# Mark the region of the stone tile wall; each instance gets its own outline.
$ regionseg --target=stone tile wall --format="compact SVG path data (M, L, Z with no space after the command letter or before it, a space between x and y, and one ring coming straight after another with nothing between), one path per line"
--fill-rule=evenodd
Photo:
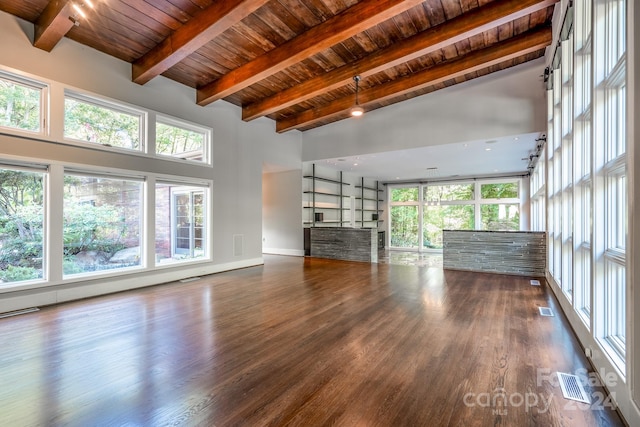
M546 232L523 232L463 230L443 230L443 265L445 269L465 270L538 277L544 277L546 270Z
M312 227L310 230L310 255L314 257L370 262L378 262L378 230L375 228L346 228Z

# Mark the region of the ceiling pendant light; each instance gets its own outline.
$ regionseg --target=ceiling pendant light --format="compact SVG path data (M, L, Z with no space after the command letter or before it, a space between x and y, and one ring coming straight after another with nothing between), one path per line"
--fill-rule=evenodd
M359 92L359 83L361 79L359 75L355 75L353 79L355 83L355 106L351 108L350 113L352 117L359 117L363 115L364 114L364 110L359 104L358 96Z

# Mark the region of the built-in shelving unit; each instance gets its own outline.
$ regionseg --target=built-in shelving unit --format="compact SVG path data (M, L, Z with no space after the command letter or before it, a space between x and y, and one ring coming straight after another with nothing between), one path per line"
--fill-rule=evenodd
M359 184L354 187L358 190L358 196L355 197L356 203L356 210L359 214L359 218L358 222L361 227L377 227L379 223L383 221L380 217L380 211L381 213L380 204L383 200L379 195L384 191L379 188L379 182L377 181L373 184L367 184L364 178L361 178Z
M342 172L337 172L337 179L317 175L316 170L316 165L312 164L311 173L303 177L309 181L308 189L303 191L303 194L307 195L303 209L309 213L305 215L306 219L303 221L303 225L314 227L329 224L342 227L345 224L351 223L351 219L344 214L350 211L350 206L344 202L351 197L343 191L345 186L349 186L349 183L344 182Z

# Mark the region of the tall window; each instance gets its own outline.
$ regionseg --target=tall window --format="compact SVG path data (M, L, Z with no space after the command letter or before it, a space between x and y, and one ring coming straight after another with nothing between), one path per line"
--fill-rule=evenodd
M423 188L424 195L423 222L423 247L434 249L441 249L443 244L442 239L442 229L463 230L473 230L475 226L475 207L473 203L475 188L474 184L448 184L444 185L428 185Z
M69 275L140 266L142 258L143 183L141 179L98 176L90 174L66 173L65 178L64 211L64 275Z
M0 165L0 287L6 284L44 278L44 238L45 234L44 221L44 172L25 168L16 168Z
M480 184L481 212L481 222L483 230L502 231L516 231L520 229L520 211L519 188L519 182L499 182L495 183Z
M207 201L209 189L207 187L191 186L174 183L157 183L156 188L156 237L155 241L156 263L161 264L190 260L207 257L208 228L207 223Z
M419 232L419 193L417 185L417 187L390 188L390 197L391 239L390 241L391 247L414 248L418 248L420 243Z
M622 370L626 353L626 331L624 315L626 307L626 252L628 199L626 180L626 110L627 101L626 96L626 0L597 0L595 4L594 17L594 46L595 66L594 81L595 93L594 100L595 148L596 156L595 161L598 183L595 196L596 203L606 207L596 223L597 236L604 236L596 245L596 253L598 276L602 281L595 284L596 290L603 298L599 299L601 306L596 318L596 334L613 359Z
M65 99L64 126L64 137L71 140L99 144L103 146L138 151L143 151L142 130L144 126L143 116L141 112L105 101L77 94L66 94Z
M549 260L549 269L553 278L582 321L601 345L610 362L624 374L626 351L627 260L626 253L628 233L627 143L626 44L626 0L576 0L572 14L567 14L566 27L561 32L563 40L561 50L556 52L548 101L549 139L547 148Z
M43 91L45 86L36 82L0 72L0 127L31 132L42 132L42 121Z

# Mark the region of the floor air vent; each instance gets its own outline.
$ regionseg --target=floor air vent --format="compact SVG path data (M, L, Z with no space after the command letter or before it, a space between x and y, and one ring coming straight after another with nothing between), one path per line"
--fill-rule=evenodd
M539 286L541 285L539 280L530 280L530 285L535 286Z
M5 318L33 312L39 311L40 310L36 307L31 308L8 312L0 314L0 318Z
M591 402L580 381L579 377L575 375L565 373L557 372L558 377L560 385L564 398L577 401L584 403L590 404Z
M539 312L541 316L549 317L553 317L554 315L553 311L548 307L539 307Z

